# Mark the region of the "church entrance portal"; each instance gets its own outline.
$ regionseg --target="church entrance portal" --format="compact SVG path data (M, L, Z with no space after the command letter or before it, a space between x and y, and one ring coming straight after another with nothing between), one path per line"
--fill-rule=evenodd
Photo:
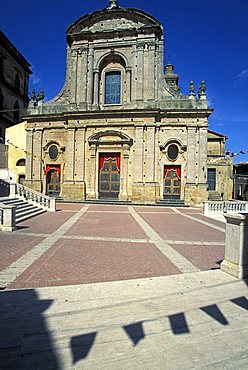
M52 196L54 197L59 196L60 192L60 165L48 166L50 165L46 166L46 193L48 196Z
M178 199L180 198L181 188L181 166L165 166L164 169L164 198L171 199Z
M120 153L101 153L99 159L99 198L118 198L119 194L120 186Z

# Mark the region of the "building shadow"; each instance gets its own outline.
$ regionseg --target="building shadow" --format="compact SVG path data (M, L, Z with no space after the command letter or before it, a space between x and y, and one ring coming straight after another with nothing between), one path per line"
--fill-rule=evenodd
M24 290L0 291L0 369L6 369L10 370L23 369L35 370L42 369L60 369L59 362L53 345L53 341L43 313L52 305L53 300L40 300L37 293L34 289L22 289Z

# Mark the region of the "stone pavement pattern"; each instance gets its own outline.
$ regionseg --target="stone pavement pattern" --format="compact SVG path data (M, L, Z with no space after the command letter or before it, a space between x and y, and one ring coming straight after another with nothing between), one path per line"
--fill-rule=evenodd
M11 234L1 233L0 242L0 288L28 288L67 285L163 276L219 268L219 263L224 256L225 223L208 218L202 215L200 210L190 208L184 209L157 207L148 207L66 204L59 204L59 211L54 214L48 213L29 220L19 224L19 229Z
M8 370L29 369L96 369L102 370L136 369L155 369L176 370L189 369L216 370L231 369L248 370L248 301L247 282L239 281L218 270L150 278L69 286L32 289L7 290L0 293L0 369Z
M196 209L179 209L151 207L140 207L61 204L59 213L40 216L22 223L17 231L10 234L0 233L0 287L7 288L0 292L0 369L8 370L29 369L111 369L166 369L170 370L195 369L248 369L248 317L247 282L238 281L219 270L219 263L224 256L225 223L205 217Z

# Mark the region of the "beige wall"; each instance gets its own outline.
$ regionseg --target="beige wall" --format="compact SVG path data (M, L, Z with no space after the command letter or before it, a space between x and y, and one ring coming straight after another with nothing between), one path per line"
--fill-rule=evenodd
M18 182L19 175L25 175L25 166L16 166L17 161L22 158L26 159L26 154L24 150L26 150L26 131L25 129L27 125L26 121L21 123L7 129L6 132L6 142L7 140L12 144L8 144L8 165L9 177L12 177L12 181Z

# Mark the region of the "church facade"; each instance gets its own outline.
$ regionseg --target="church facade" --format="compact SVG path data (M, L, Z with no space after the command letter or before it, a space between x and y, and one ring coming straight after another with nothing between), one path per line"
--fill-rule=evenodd
M45 103L42 90L37 97L33 91L27 115L27 152L31 153L26 160L26 179L25 184L29 187L53 196L60 196L65 200L78 200L116 199L135 203L150 204L166 199L180 199L189 205L199 204L208 199L208 118L213 111L208 105L203 80L196 94L193 81L189 82L189 95L183 95L178 86L178 75L174 73L174 66L169 62L164 69L164 38L162 24L152 16L140 10L129 8L121 8L116 1L109 1L109 7L81 17L67 29L67 62L66 81L60 93L52 100ZM223 194L228 194L228 185L223 183ZM228 169L229 163L225 166L224 172Z

